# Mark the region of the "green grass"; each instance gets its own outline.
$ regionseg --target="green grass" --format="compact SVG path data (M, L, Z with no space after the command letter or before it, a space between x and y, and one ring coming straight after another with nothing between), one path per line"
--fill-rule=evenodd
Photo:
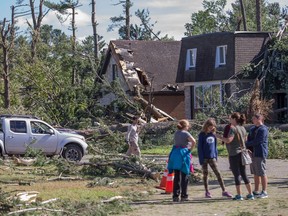
M153 146L146 149L141 150L141 153L144 154L151 155L155 155L168 156L172 148L172 146L163 145L161 146ZM218 145L218 155L221 156L225 157L229 155L228 154L226 147L222 145ZM194 148L192 151L192 155L195 156L197 156L197 148Z
M218 151L218 155L221 156L222 156L225 157L223 156L227 157L228 155L227 149L225 145L218 145L217 147Z
M143 154L154 155L159 155L166 156L166 155L168 156L171 150L172 146L168 146L167 145L163 146L153 146L149 148L141 150L142 155Z
M49 198L57 197L63 199L68 199L74 201L79 201L83 202L88 201L93 201L107 198L112 197L118 195L120 195L120 193L114 190L109 189L109 188L102 187L88 188L84 186L86 185L81 185L73 184L70 182L69 188L63 184L61 185L64 187L51 187L50 190L47 188L39 188L39 191L41 191L40 197L44 200L51 199Z
M156 131L155 134L149 134L142 137L142 143L140 143L140 149L143 154L160 155L167 155L170 153L173 142L174 132L172 129L167 131ZM269 159L283 159L288 158L288 132L284 132L278 129L270 127L269 130ZM228 153L225 145L222 145L222 141L218 140L218 155L223 157L227 157ZM193 156L197 156L197 148L192 151ZM197 132L192 136L197 137Z

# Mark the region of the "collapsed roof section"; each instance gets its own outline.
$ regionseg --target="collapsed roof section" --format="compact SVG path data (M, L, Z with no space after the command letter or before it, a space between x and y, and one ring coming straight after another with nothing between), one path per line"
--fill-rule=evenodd
M167 91L171 91L168 89L163 89L163 86L167 84L167 83L175 85L176 76L181 44L181 41L138 41L120 40L110 41L109 48L109 52L114 56L116 61L121 69L124 77L130 90L134 91L135 86L141 86L145 92L150 90L150 86L154 92ZM101 72L105 72L105 65Z
M118 58L119 64L121 68L124 77L131 91L136 88L134 87L137 86L142 86L146 89L147 86L151 86L147 75L143 69L135 67L134 60L134 53L132 50L124 48L118 47L117 47L115 43L111 42L111 44L114 48L114 50Z
M162 110L149 103L143 96L153 92L153 95L178 95L178 93L183 93L184 86L182 84L179 86L175 83L178 63L180 51L181 43L180 41L138 41L120 40L110 41L110 42L104 63L101 69L101 75L108 72L111 73L108 69L109 64L116 64L118 69L117 73L121 73L129 89L130 93L133 92L134 99L140 103L144 110L151 113L153 118L157 121L174 120L171 116Z

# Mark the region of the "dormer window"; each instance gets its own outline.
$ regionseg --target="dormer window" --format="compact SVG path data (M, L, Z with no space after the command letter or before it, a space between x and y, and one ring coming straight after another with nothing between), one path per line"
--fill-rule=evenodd
M187 50L186 59L186 65L185 70L190 70L195 68L196 66L196 62L197 48L192 48L194 49L189 49Z
M216 54L215 67L216 68L226 65L226 61L227 49L227 45L223 45L221 46L217 46L216 50Z

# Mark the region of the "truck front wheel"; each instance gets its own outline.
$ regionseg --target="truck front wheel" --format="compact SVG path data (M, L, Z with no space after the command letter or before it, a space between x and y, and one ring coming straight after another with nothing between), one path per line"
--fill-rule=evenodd
M62 156L66 159L70 161L80 161L82 159L83 155L81 148L78 145L72 144L65 146L63 151Z

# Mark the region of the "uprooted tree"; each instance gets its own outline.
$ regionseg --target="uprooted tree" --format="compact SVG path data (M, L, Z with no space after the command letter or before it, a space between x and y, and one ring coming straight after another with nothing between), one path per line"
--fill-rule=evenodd
M275 113L287 112L287 107L283 107L274 111L272 106L274 102L275 93L279 93L286 94L287 99L288 87L288 73L287 75L288 66L287 68L288 62L288 37L282 35L286 28L284 28L274 37L268 42L265 50L263 59L256 65L251 64L249 69L248 69L250 73L257 75L257 76L252 93L249 106L248 114L251 115L254 113L258 112L262 114L267 118L272 111ZM287 115L285 121L287 121Z
M274 98L269 100L262 97L261 98L260 87L260 81L257 79L256 79L253 87L251 96L249 104L248 115L249 117L253 116L253 114L257 113L261 113L266 119L272 111L272 106L274 102Z

